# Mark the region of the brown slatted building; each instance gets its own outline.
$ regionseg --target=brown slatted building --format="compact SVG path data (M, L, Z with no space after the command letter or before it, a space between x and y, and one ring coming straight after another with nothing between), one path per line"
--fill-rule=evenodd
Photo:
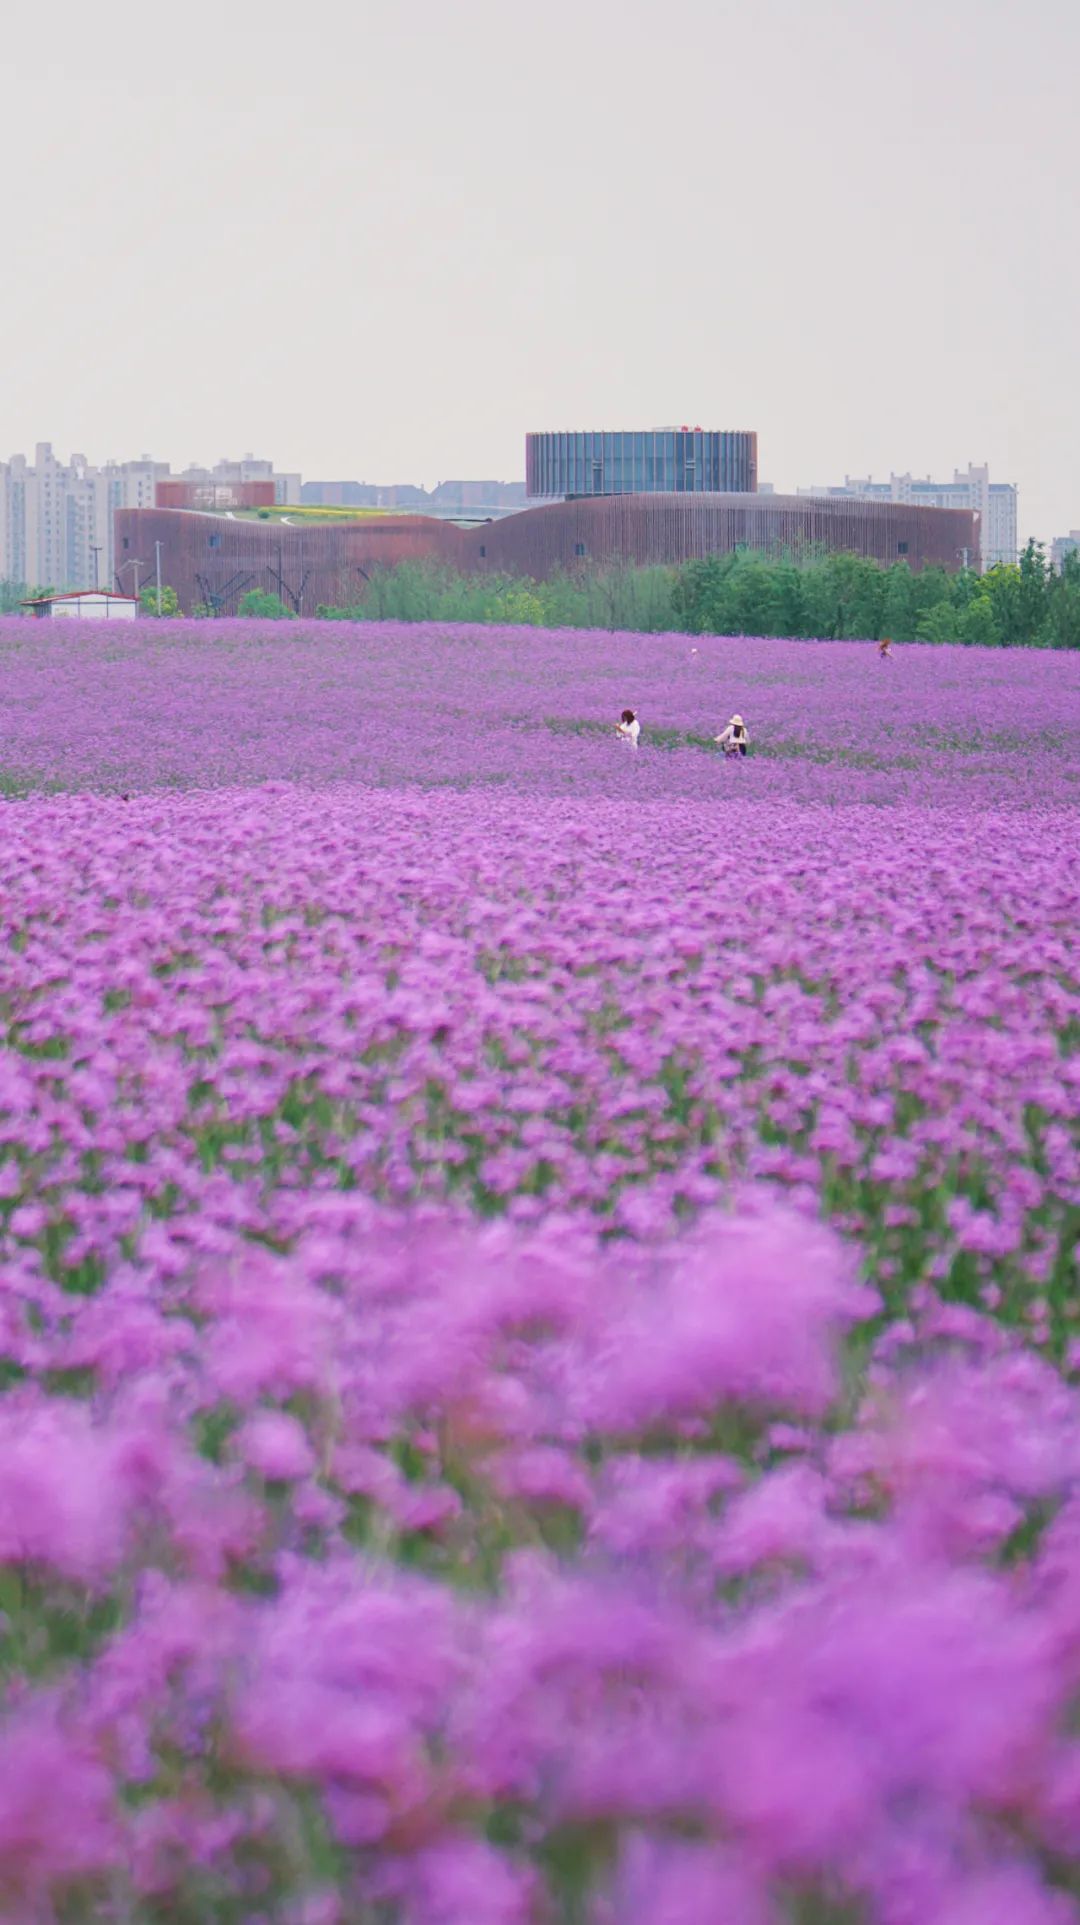
M313 614L318 604L349 606L362 599L372 572L406 561L430 560L465 572L493 572L543 579L559 572L618 563L673 564L745 546L774 552L816 549L853 553L889 565L903 559L915 570L932 564L954 571L979 557L979 516L974 512L876 501L751 494L681 494L662 493L585 498L549 503L472 529L424 516L374 516L351 522L290 524L163 509L121 509L116 512L116 560L126 587L138 561L143 585L151 578L156 541L162 544L162 579L173 587L186 614L198 606L231 615L248 589L269 589L300 614Z
M655 493L568 500L545 505L505 519L484 531L485 565L542 579L562 568L612 562L675 563L748 546L755 549L801 553L813 548L857 554L887 565L906 559L913 569L936 564L952 571L978 558L978 515L970 511L930 508L887 502L746 493L685 494Z
M362 598L372 570L410 561L434 561L462 569L470 565L466 558L468 535L454 524L423 516L370 516L351 521L288 523L154 508L115 511L115 546L117 573L130 587L133 561L142 563L138 576L143 585L154 577L155 543L161 542L162 579L174 588L185 614L202 607L223 615L234 614L243 595L254 588L275 593L295 612L312 615L318 605L351 606Z

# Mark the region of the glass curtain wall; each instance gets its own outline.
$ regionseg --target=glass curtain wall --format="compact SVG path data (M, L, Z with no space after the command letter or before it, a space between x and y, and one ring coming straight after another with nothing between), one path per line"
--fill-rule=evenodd
M527 442L527 484L530 497L551 497L636 494L646 492L753 492L756 488L756 452L753 434L686 430L619 432L566 432L530 435Z

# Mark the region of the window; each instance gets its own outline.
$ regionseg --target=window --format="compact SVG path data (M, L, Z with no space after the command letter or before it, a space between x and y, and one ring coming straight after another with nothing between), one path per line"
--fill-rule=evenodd
M486 545L481 544L478 551L481 558L486 558Z
M210 534L208 540L208 544L211 549L216 549L220 547L220 534Z
M584 542L575 542L575 556L580 558L585 556L586 550Z
M897 544L897 553L901 555L906 555L909 551L909 545L907 541L899 541Z
M122 545L124 550L128 550L130 545L129 538L125 537L124 536Z

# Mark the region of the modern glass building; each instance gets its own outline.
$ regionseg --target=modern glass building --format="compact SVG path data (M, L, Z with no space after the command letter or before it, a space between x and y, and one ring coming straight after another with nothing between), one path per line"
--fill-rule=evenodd
M526 490L532 500L651 493L755 493L757 489L757 435L746 431L711 431L685 427L642 431L532 433L526 438Z

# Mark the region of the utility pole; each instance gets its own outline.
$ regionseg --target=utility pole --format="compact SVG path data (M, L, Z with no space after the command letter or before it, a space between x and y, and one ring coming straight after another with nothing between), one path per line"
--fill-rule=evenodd
M162 544L160 540L155 540L157 608L158 617L162 617L162 590L161 567L161 550Z
M101 550L101 545L90 544L90 551L94 559L93 577L93 585L96 590L99 585L99 565L98 560Z
M130 558L121 565L121 573L123 568L128 568L132 569L134 575L135 593L135 598L138 602L139 594L139 578L138 571L143 565L141 559L135 558Z

